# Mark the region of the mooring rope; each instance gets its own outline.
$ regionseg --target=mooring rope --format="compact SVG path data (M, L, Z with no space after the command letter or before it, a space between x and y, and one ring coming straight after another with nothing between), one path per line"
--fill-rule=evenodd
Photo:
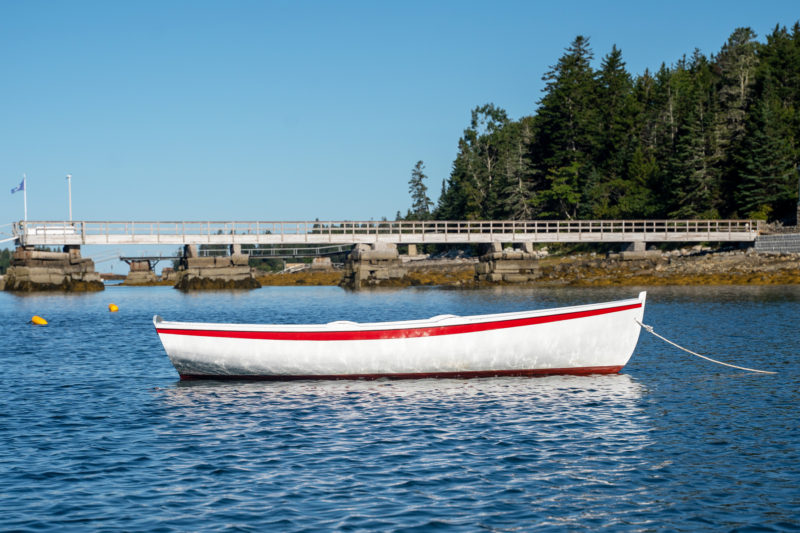
M635 318L633 319L644 329L655 336L668 343L688 353L709 361L722 365L738 369L756 373L777 374L777 372L754 369L744 367L730 364L712 359L687 349L654 332L653 327L642 323L642 322Z

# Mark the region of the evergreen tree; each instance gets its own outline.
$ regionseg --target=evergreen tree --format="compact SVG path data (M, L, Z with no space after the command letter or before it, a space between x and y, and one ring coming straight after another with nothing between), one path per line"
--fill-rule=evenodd
M696 49L691 59L682 58L670 72L665 74L667 94L666 105L662 113L666 123L663 129L670 133L662 137L661 145L656 154L666 164L658 179L656 188L663 213L670 217L691 218L698 217L709 218L718 216L718 207L720 179L719 159L713 135L714 107L713 77L709 61Z
M498 196L502 185L502 159L505 154L505 128L509 122L506 111L491 104L487 104L472 111L470 129L465 131L465 138L469 144L470 160L470 177L475 200L474 211L481 218L492 218L497 207Z
M423 220L429 219L431 214L430 209L434 205L427 195L427 187L424 182L427 177L424 173L424 163L420 160L416 164L412 170L409 182L409 192L412 198L412 205L408 219Z
M448 193L447 180L443 178L441 189L436 208L434 209L433 216L436 219L443 219L442 215L443 215L446 208Z
M777 98L783 109L792 109L796 112L800 107L800 24L796 23L791 34L785 27L776 26L772 33L767 36L767 44L759 50L759 74L762 79L769 79L771 84L770 89L773 93L772 97Z
M633 82L625 67L620 50L614 45L611 52L605 56L596 77L597 84L596 91L598 101L603 103L598 109L598 117L596 137L594 143L593 163L583 190L584 202L582 216L589 218L620 218L621 199L626 195L628 162L631 158L638 141L635 135L638 106L633 93Z
M652 189L650 185L659 171L659 167L653 155L648 153L643 147L639 146L634 152L628 164L628 178L620 185L621 193L616 205L617 207L611 218L623 219L630 218L651 218L656 216L655 212L656 206L653 200Z
M635 148L628 163L628 176L632 186L625 196L630 196L629 201L625 202L626 206L613 218L640 217L644 218L664 216L660 199L667 195L662 186L664 178L661 162L665 161L663 155L667 149L668 129L662 120L665 104L668 94L663 80L665 76L653 77L647 69L644 74L636 79L632 93L632 105L634 112Z
M545 165L545 169L567 167L573 163L586 164L593 149L597 127L597 111L594 73L590 64L593 57L588 38L578 35L556 65L542 77L546 84L545 93L540 101L537 116L537 152Z
M742 137L745 127L745 117L748 106L752 99L756 68L758 64L758 44L755 40L756 35L751 28L736 28L715 59L716 69L719 73L719 87L717 92L720 106L717 124L720 145L724 149Z
M588 38L578 35L555 66L542 77L546 84L536 117L536 141L531 149L538 159L537 170L547 177L549 190L542 191L543 212L553 216L566 216L572 219L578 215L577 209L581 204L580 199L586 185L586 178L592 167L592 156L595 151L598 128L598 119L595 76L590 64L593 57Z
M504 127L504 131L508 136L507 146L508 150L504 157L505 167L502 178L501 197L499 204L495 212L495 218L518 220L530 220L536 211L537 203L537 194L535 190L537 173L530 163L528 148L532 140L532 120L528 117Z
M8 249L3 249L0 253L0 275L5 274L7 270L10 265L11 253Z
M726 207L722 210L728 215L733 214L735 192L738 186L738 175L734 155L740 152L745 132L746 115L755 95L754 91L758 61L759 44L755 41L756 35L750 28L737 28L732 34L715 59L715 66L718 73L717 90L719 108L716 118L716 137L721 170L721 203Z
M603 104L599 108L598 132L594 143L598 148L594 155L594 166L602 170L604 175L612 178L624 175L626 164L635 147L635 139L632 134L635 127L635 101L633 97L633 83L625 67L620 50L614 45L611 52L605 56L597 76L597 100Z
M783 220L789 223L794 219L798 190L795 154L789 137L781 120L781 102L779 96L767 92L766 96L750 113L741 153L737 158L740 168L740 186L737 192L737 201L740 212L749 217Z
M451 176L456 194L453 199L458 203L452 207L459 214L457 218L462 218L468 220L475 220L485 218L484 207L487 192L485 186L485 178L480 171L480 163L478 154L474 151L474 144L478 140L467 137L459 140L459 149Z
M505 111L490 103L476 108L472 111L470 124L459 141L459 149L448 184L446 197L440 202L436 218L449 218L480 219L490 218L497 211L499 190L503 184L502 170L504 166L501 158L507 155L507 134L504 129L510 122Z
M711 207L714 193L712 175L708 167L708 161L701 120L695 113L691 113L686 119L684 124L679 131L678 141L669 169L672 174L672 202L669 214L670 218L714 218L714 213Z
M556 219L576 219L580 208L582 199L579 176L581 167L579 162L574 162L568 166L555 169L547 174L547 178L550 182L550 187L541 194L549 209L542 212L543 216Z

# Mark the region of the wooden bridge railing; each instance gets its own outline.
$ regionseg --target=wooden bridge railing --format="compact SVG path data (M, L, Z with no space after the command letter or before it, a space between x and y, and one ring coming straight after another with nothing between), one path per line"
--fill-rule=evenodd
M759 220L543 220L507 221L221 221L22 221L13 223L13 234L19 241L29 244L110 244L247 243L251 244L284 242L291 243L314 242L341 243L385 241L390 242L487 242L504 239L544 242L667 240L703 240L753 241L759 230Z

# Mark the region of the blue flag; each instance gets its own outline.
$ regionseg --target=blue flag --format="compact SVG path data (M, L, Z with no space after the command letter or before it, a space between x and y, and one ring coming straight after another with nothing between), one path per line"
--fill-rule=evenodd
M23 177L23 179L17 187L11 189L11 194L15 193L19 191L24 191L25 189L25 180Z

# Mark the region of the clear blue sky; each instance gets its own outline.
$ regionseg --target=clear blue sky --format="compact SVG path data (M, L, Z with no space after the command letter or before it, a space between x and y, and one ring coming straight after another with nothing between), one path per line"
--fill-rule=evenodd
M597 63L616 44L634 75L673 62L696 47L706 54L716 53L736 26L751 26L762 38L777 24L791 26L800 16L798 1L547 2L383 1L346 2L262 1L71 1L1 0L0 5L0 186L0 225L22 218L22 193L9 194L27 172L29 219L66 219L67 213L66 174L71 172L75 220L349 220L390 218L409 207L408 182L412 166L420 159L426 163L431 196L435 199L455 157L457 142L474 107L492 101L515 119L534 112L543 85L541 78L577 34L589 35Z

